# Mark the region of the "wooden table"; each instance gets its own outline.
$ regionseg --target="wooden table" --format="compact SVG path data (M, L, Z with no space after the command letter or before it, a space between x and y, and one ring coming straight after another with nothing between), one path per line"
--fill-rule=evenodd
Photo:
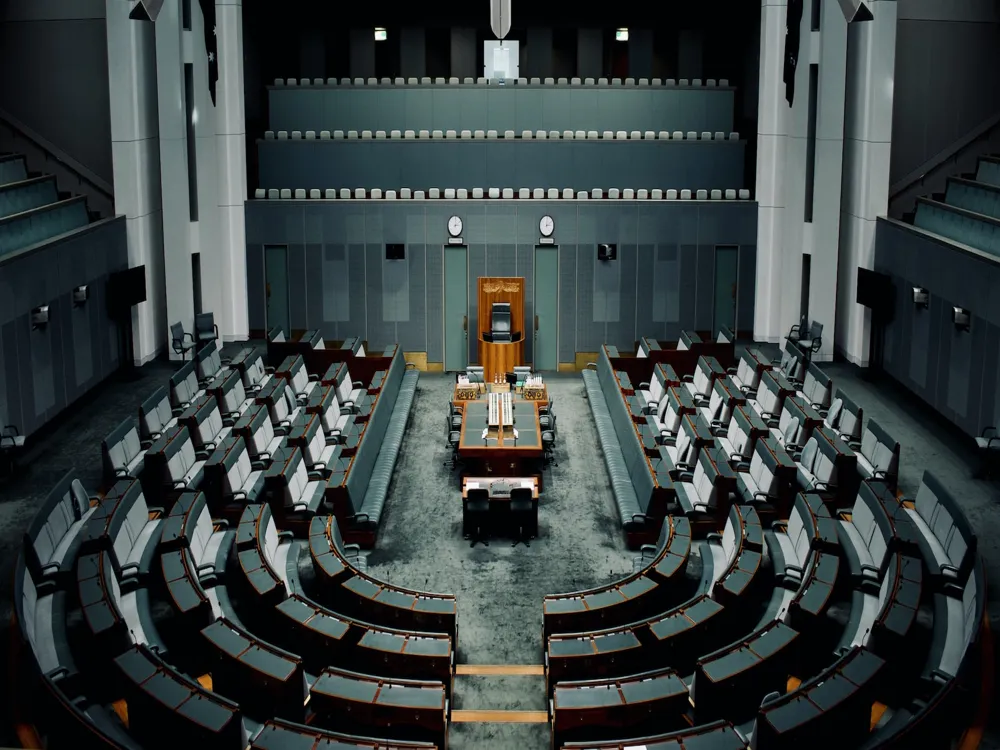
M534 475L537 471L544 454L538 415L538 403L514 398L514 425L519 435L515 441L509 426L501 432L491 428L484 442L482 430L487 426L488 404L485 399L464 402L458 453L470 474Z
M537 477L499 477L495 476L479 477L468 476L463 478L462 485L462 500L466 499L469 489L490 489L491 485L502 482L507 483L511 489L528 487L532 489L533 498L537 500L539 496L539 485ZM491 502L495 500L500 501L509 500L509 495L499 495L494 497L491 492Z

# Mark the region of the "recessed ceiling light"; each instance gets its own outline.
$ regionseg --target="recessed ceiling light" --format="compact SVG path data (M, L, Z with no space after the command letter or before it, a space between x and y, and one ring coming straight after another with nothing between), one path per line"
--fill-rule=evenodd
M382 27L375 27L374 32L374 37L375 41L385 41L387 38L387 33L386 28Z
M615 40L619 42L627 42L629 37L629 33L627 28L617 28L615 34Z

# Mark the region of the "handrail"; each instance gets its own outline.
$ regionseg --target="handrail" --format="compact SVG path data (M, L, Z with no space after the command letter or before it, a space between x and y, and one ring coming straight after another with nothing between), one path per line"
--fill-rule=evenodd
M111 185L91 170L67 154L61 149L31 129L8 112L0 108L0 119L19 134L32 142L46 152L56 161L63 165L81 179L89 184L110 200L114 201L114 191Z
M927 177L936 169L1000 124L1000 111L983 122L964 136L953 142L946 148L936 154L914 170L890 186L889 193L889 204L908 189L919 183Z

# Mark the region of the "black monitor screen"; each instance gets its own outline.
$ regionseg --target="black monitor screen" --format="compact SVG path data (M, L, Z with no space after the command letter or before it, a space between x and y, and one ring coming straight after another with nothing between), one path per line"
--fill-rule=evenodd
M386 260L405 260L405 244L386 244L385 256Z
M890 280L888 276L869 269L858 267L856 302L864 306L874 309L879 309L886 304L889 293Z

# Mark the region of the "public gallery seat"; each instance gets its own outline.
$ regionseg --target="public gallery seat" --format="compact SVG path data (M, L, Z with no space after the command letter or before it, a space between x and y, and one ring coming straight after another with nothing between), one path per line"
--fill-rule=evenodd
M31 572L33 585L39 590L52 586L59 586L65 577L71 573L81 541L81 531L96 507L96 500L92 508L90 496L78 478L75 470L70 470L57 484L38 508L23 538L23 553L27 566Z
M106 437L102 443L103 470L105 484L109 486L122 477L139 477L143 470L144 466L145 451L141 446L137 424L134 419L127 419Z
M251 461L269 465L272 458L285 445L285 436L276 434L266 405L256 404L249 408L239 420L233 425L233 434L243 438Z
M176 416L171 407L167 387L161 387L152 393L139 407L139 417L140 439L147 445L157 439L168 429L176 424Z

